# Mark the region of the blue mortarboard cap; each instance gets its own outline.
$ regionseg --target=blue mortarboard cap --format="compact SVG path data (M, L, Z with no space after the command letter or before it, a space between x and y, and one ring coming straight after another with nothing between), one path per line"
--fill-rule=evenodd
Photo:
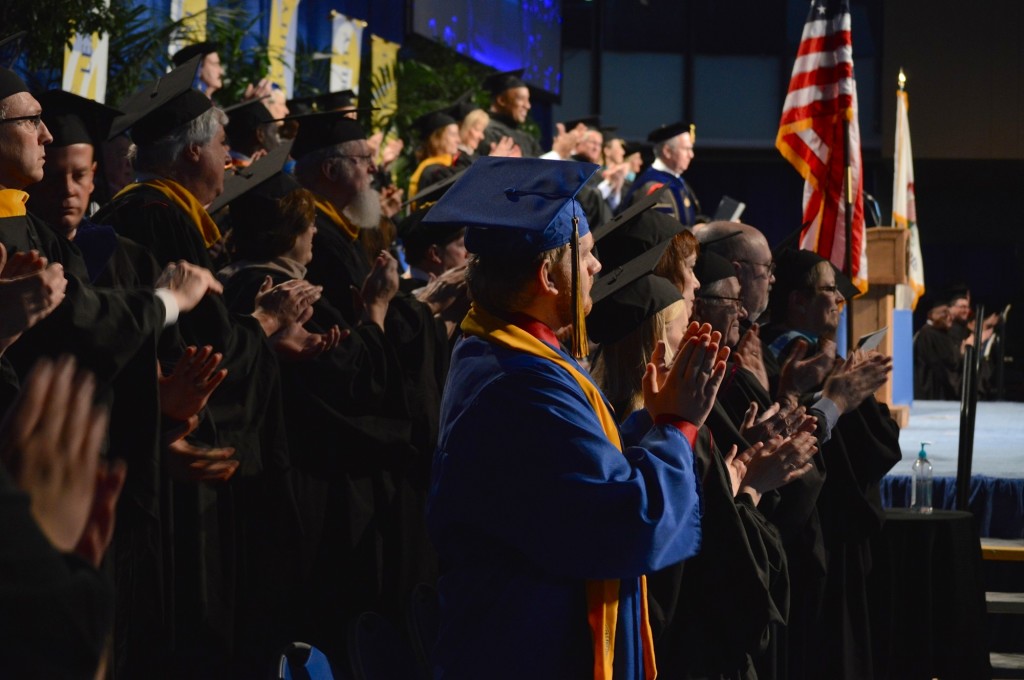
M477 160L434 206L423 220L425 224L436 223L460 224L467 227L465 242L468 252L487 255L504 255L512 257L537 254L571 243L573 231L573 217L578 218L579 237L589 233L589 226L581 207L574 197L600 166L591 163L537 159L484 157Z

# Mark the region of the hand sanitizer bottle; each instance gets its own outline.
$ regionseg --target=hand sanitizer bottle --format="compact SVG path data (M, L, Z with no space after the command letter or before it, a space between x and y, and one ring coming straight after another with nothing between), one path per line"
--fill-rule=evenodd
M926 455L925 446L928 442L922 442L918 456L913 464L911 475L912 480L911 501L911 510L929 515L933 511L932 500L933 479L932 466Z

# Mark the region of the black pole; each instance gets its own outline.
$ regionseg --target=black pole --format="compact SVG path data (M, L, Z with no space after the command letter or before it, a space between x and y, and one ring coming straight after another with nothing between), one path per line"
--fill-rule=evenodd
M592 33L590 63L591 95L590 112L598 116L602 111L601 107L602 91L602 57L604 49L604 10L605 0L594 0L592 4Z
M972 456L972 437L970 421L971 399L972 387L974 383L973 374L975 363L974 355L976 348L972 346L966 346L964 351L961 382L961 399L960 420L956 483L956 510L968 510Z
M845 208L844 214L845 230L845 255L844 272L852 281L854 277L852 271L852 247L853 195L852 156L850 145L849 120L844 120L843 130L844 134L845 168L844 178ZM853 300L848 300L847 305L847 342L848 352L852 345L854 337Z

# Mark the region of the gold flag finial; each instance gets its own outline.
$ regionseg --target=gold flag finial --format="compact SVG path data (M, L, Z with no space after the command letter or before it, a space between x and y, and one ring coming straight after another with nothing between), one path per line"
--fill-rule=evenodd
M907 80L906 76L902 68L900 68L898 79L898 86L901 91L905 89L906 80Z

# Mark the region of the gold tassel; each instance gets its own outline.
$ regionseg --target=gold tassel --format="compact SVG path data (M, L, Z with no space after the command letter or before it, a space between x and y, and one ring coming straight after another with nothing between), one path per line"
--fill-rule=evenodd
M585 313L581 279L581 268L579 240L579 216L573 215L573 229L571 243L572 266L571 271L572 301L574 312L574 324L571 349L573 357L578 360L586 358L589 353L589 345L585 322Z

